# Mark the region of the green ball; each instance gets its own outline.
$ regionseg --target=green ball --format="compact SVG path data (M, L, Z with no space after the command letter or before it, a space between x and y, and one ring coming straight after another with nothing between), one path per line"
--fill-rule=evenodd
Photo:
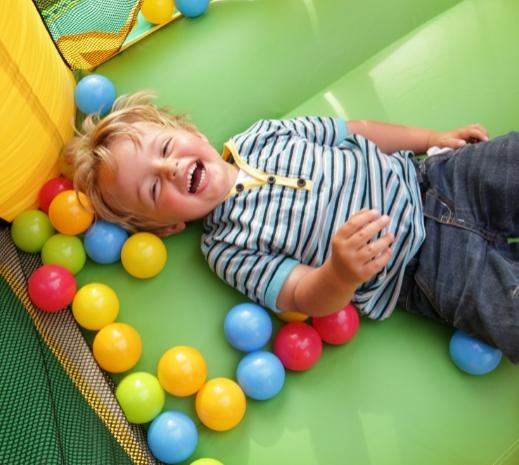
M58 264L68 269L71 273L76 274L82 269L86 261L86 254L82 242L78 237L61 234L55 234L46 241L42 249L41 255L43 264Z
M161 411L165 402L165 393L156 377L146 372L136 372L127 376L121 381L116 390L116 397L128 421L132 423L142 424L152 421Z
M11 228L11 236L16 246L23 251L32 253L40 251L45 243L55 232L55 231L47 215L43 212L39 210L28 210L17 216L13 222Z

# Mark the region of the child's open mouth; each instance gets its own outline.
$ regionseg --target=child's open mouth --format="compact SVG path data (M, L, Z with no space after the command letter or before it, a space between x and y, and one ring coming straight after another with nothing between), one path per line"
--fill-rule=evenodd
M199 159L194 164L190 166L187 176L187 188L188 192L192 194L196 193L200 186L203 182L207 173L203 164Z

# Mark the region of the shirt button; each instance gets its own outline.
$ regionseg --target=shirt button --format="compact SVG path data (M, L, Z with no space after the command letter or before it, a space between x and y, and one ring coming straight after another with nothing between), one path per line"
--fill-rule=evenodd
M235 185L235 190L239 193L243 191L244 189L244 185L241 183L239 183Z
M276 180L275 176L274 176L270 175L272 176L268 176L267 181L268 184L275 184Z
M301 188L306 186L306 180L302 178L299 178L297 181L297 186Z

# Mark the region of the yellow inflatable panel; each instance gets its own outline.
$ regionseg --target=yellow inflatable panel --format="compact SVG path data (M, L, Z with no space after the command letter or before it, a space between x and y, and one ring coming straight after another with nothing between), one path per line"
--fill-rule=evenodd
M5 0L0 2L0 87L2 94L0 101L0 217L10 222L19 212L35 206L39 189L45 181L58 174L58 157L64 143L73 134L74 104L74 78L57 51L35 7L31 1Z

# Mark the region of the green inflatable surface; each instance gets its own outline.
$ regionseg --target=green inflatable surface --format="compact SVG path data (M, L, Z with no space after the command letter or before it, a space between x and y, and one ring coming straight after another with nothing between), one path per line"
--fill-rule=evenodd
M518 0L439 0L420 2L413 0L273 0L241 1L225 0L211 3L205 15L196 19L180 19L157 31L97 69L112 79L119 94L144 89L156 90L160 102L189 115L216 147L259 118L312 114L337 115L350 119L364 118L444 129L479 121L495 136L516 128L519 99ZM245 418L235 429L224 433L212 432L200 424L194 411L194 398L167 397L166 409L184 410L199 424L200 441L192 458L213 457L228 465L296 464L301 465L511 465L519 463L519 370L506 360L491 374L477 378L460 372L449 359L448 345L452 329L398 310L385 322L362 321L358 335L347 345L338 347L325 346L321 360L311 371L288 374L284 388L276 398L263 402L248 400ZM224 376L233 378L241 354L228 345L223 336L223 320L230 307L246 299L220 281L208 268L198 248L201 226L197 222L179 236L167 238L168 261L165 269L155 279L140 281L128 275L119 264L104 266L89 262L78 278L78 285L96 281L112 285L121 299L120 321L133 325L143 337L143 356L133 371L155 372L159 358L169 347L188 344L201 350L207 362L209 378ZM273 315L275 328L283 324Z

